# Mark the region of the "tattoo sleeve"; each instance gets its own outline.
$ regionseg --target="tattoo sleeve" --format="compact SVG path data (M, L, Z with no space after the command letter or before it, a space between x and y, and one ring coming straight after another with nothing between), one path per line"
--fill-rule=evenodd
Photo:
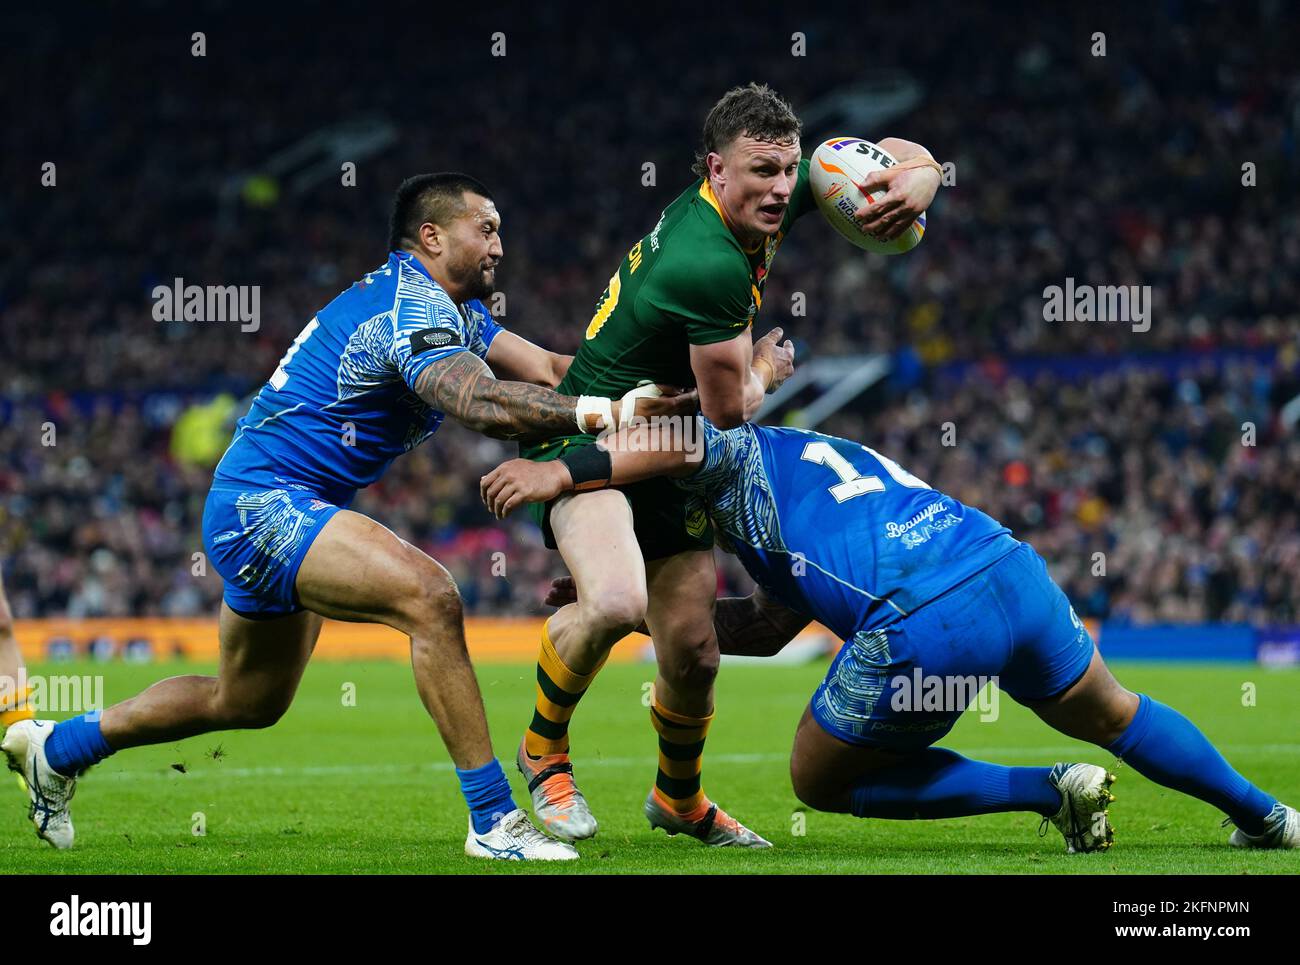
M812 620L773 601L757 589L750 597L718 599L715 608L715 630L722 654L758 656L773 656L786 646Z
M559 394L549 389L527 383L497 380L487 365L471 352L458 352L428 366L416 380L415 391L426 403L463 423L469 428L494 438L527 441L578 431L575 415L576 398Z

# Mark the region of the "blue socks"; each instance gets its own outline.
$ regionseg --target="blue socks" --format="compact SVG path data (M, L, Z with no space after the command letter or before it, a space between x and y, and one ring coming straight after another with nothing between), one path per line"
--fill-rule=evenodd
M99 713L80 715L56 724L45 745L45 753L50 766L57 772L67 777L75 776L113 753L101 734Z
M489 763L471 770L456 769L456 773L469 808L475 833L483 834L491 830L502 816L516 809L508 782L499 761L494 757Z
M1142 694L1136 715L1126 731L1106 748L1150 780L1202 800L1222 810L1247 834L1258 834L1264 831L1264 819L1278 801L1256 787L1235 771L1192 722L1175 710Z
M74 776L114 753L101 734L99 714L84 714L56 724L45 745L47 761L55 771L69 777ZM487 764L472 770L455 770L469 808L476 833L487 833L504 815L516 809L504 771L498 760L494 758Z
M970 759L945 748L932 747L900 763L865 775L851 790L851 812L854 816L900 819L933 819L1012 811L1032 811L1045 815L1057 813L1061 805L1061 794L1046 780L1051 769L1047 767L1010 767Z
M57 724L45 744L45 758L51 767L67 778L71 778L114 752L99 730L99 714L82 714ZM515 810L515 800L511 797L510 784L496 757L482 766L468 771L456 770L475 831L483 835L496 825L502 816Z
M1052 815L1060 806L1060 794L1046 781L1050 768L1009 767L968 759L945 748L931 748L900 763L865 775L851 790L851 813L857 816L900 819L930 819L1022 810ZM1152 781L1207 802L1225 812L1239 828L1251 835L1264 832L1264 820L1278 802L1238 774L1193 723L1176 710L1141 694L1136 716L1122 735L1105 748Z

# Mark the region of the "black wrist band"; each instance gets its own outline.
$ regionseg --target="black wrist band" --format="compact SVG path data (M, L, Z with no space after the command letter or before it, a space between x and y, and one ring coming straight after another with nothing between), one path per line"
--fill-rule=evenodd
M568 468L572 478L574 491L578 492L606 488L609 484L612 473L612 460L609 452L596 444L567 447L559 458Z

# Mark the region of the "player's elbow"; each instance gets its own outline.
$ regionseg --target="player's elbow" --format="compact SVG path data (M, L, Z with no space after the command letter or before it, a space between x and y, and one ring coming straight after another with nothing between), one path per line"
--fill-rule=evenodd
M518 440L521 436L521 429L511 420L497 420L485 419L465 424L474 431L488 437L500 440Z
M710 419L718 430L728 430L737 428L746 422L743 411L734 414L720 415Z
M717 428L721 430L733 429L741 425L747 420L742 399L729 399L724 401L714 400L702 400L701 409L704 415Z
M464 426L474 432L498 439L510 438L514 430L512 422L500 412L486 411L480 406L470 406L458 411L449 408L442 410Z
M524 381L535 385L554 390L562 379L567 366L560 366L559 357L553 353L549 353L543 362L530 372Z
M549 388L555 389L564 378L573 360L573 356L556 353L549 353L549 381L545 384Z
M891 136L885 138L878 142L878 146L891 154L898 160L908 160L916 156L932 157L931 153L921 144L901 138Z

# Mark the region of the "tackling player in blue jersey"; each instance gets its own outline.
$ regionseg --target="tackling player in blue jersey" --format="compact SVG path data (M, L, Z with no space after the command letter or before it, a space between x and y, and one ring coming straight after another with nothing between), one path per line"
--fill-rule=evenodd
M846 641L798 725L791 762L794 791L805 804L819 810L882 818L942 818L1007 811L1034 811L1060 828L1070 852L1102 850L1113 841L1108 812L1113 775L1090 763L1015 768L974 760L932 745L950 730L975 693L954 683L989 679L1062 733L1103 746L1148 778L1221 808L1237 826L1229 843L1244 847L1300 847L1300 815L1239 776L1187 717L1147 696L1130 693L1114 679L1041 557L989 516L931 488L891 460L858 443L803 430L750 425L722 432L703 418L631 427L606 437L605 450L578 464L508 461L481 480L487 506L501 517L526 502L548 500L576 486L588 489L669 474L699 499L758 585L750 598L718 600L714 622L723 653L775 654L814 618ZM575 599L571 580L558 581L549 602L565 605Z
M430 174L406 180L395 195L388 260L320 310L298 335L236 429L232 443L216 468L203 519L204 549L226 584L220 616L220 675L172 677L103 712L60 722L26 720L9 727L2 748L28 785L38 836L63 849L75 838L68 807L78 774L115 751L226 729L270 726L288 709L324 618L386 624L410 636L416 687L454 762L471 815L465 852L485 858L568 860L578 852L538 832L514 804L504 773L492 750L478 686L466 649L460 598L451 576L440 564L381 525L348 509L357 491L378 479L392 460L431 436L446 415L495 438L540 438L614 425L626 405L643 413L689 405L689 397L643 399L636 390L619 402L553 392L571 361L499 328L485 308L502 254L499 216L486 187L462 174Z

